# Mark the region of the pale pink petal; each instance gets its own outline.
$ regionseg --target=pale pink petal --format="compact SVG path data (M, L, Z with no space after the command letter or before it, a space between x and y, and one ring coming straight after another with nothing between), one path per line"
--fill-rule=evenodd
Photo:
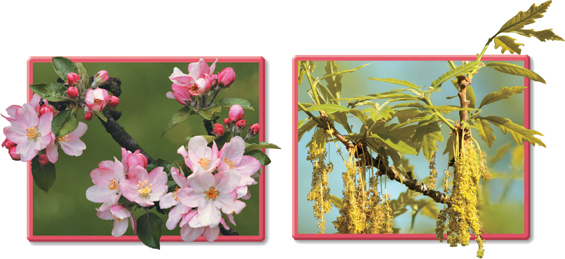
M179 154L184 158L188 157L188 151L183 147L185 146L181 146L177 151L178 155Z
M200 74L200 77L204 76L201 74L210 74L210 68L206 62L201 58L198 63L199 64L200 72L201 76Z
M209 74L213 74L215 69L216 63L218 60L217 58L212 65L210 67L208 75Z
M26 141L19 143L16 148L16 153L21 155L20 156L21 161L26 162L30 161L38 154L38 150L34 149L35 142L31 141Z
M251 192L248 191L246 195L242 196L241 199L245 200L249 200L251 197Z
M219 211L214 205L214 201L210 200L202 199L198 207L198 219L202 225L207 226L211 226L213 227L218 225L221 217L220 209Z
M230 229L223 218L220 219L220 225L221 223L223 227L227 230L228 230ZM231 215L233 214L228 214L228 216Z
M136 218L133 216L128 219L130 219L130 223L132 227L134 235L136 235L136 231L137 223Z
M174 180L180 187L184 187L188 186L188 179L180 174L178 169L174 167L172 167L171 170L171 175Z
M239 174L243 175L250 176L254 174L260 170L261 169L261 165L259 161L255 158L250 156L243 156L241 160L237 166L235 168Z
M18 109L16 113L16 120L20 122L28 127L33 126L37 126L39 121L37 111L36 113L35 109L28 104L23 104L22 109Z
M128 199L129 201L136 202L140 198L138 190L137 183L134 182L130 180L125 180L120 183L120 189L122 193L122 195Z
M211 152L210 148L208 147L207 146L207 142L205 138L201 136L196 136L191 138L188 144L188 157L193 165L199 164L198 163L201 158L210 158Z
M175 193L171 192L169 193L168 193L161 198L159 202L159 207L162 209L166 209L176 205L179 204L178 198L172 196Z
M198 173L198 171L192 174L195 176L188 178L188 183L190 187L195 191L193 192L202 193L206 191L215 184L216 181L215 176L210 173Z
M68 155L71 156L78 156L82 155L83 151L86 147L85 143L77 137L75 136L70 136L70 135L64 139L69 141L61 141L59 142L63 151Z
M13 126L5 127L3 130L4 135L8 138L7 139L17 144L25 142L29 142L28 136L27 138L25 130L25 128L23 132L20 131L19 128Z
M115 177L114 173L110 170L106 168L96 168L91 171L90 175L92 180L95 185L99 185L104 186L108 185L111 181L115 179ZM109 162L111 161L106 161Z
M107 210L98 209L97 214L97 215L100 219L107 220L113 220L114 218L114 217L108 208Z
M219 235L220 231L219 226L215 226L217 227L207 227L203 233L202 235L203 235L208 242L212 242L216 240Z
M94 186L89 187L86 192L86 198L90 201L94 202L99 203L105 202L107 200L113 195L115 195L115 191L109 189L105 186L94 185Z
M79 122L79 123L76 129L72 132L67 135L72 136L79 138L83 136L87 130L87 124L83 123L84 122Z
M39 103L41 99L40 95L34 94L31 100L28 102L31 107L33 107L36 112L39 113L40 107ZM46 103L46 100L45 101Z
M215 203L215 207L220 208L225 214L229 214L234 213L239 214L243 208L245 208L246 204L240 200L236 200L237 195L234 191L233 193L226 194L220 193L220 194L216 199L214 202Z
M177 225L182 218L184 214L188 213L191 209L191 208L181 204L171 209L171 210L168 215L168 219L166 223L166 227L170 230L173 230Z
M177 191L177 196L180 202L184 204L185 206L194 207L198 207L200 203L200 199L201 200L205 199L206 195L205 196L204 192L199 192L197 193L187 188L182 188L178 190Z
M217 190L221 193L229 193L234 191L240 182L241 178L241 177L235 170L231 170L223 173L218 173L214 175L215 179L215 185Z
M138 181L139 181L143 182L149 178L147 171L147 170L140 165L135 165L134 167L130 167L129 170L128 174L129 180L135 181L136 185Z
M173 83L177 83L177 81L172 78L175 78L183 76L188 76L182 72L179 68L175 67L173 70L173 72L169 77L169 78Z
M161 184L157 185L153 185L153 188L152 186L151 191L149 199L152 201L159 201L161 197L163 197L166 193L168 189L168 186L165 184Z
M169 92L166 93L166 97L170 99L175 99L175 97L174 92L169 91Z
M46 136L51 133L51 126L53 118L53 113L51 112L47 112L40 117L38 126L38 130L41 136Z
M187 224L182 227L180 232L182 239L186 242L191 242L195 240L199 237L201 236L204 231L204 228L192 228Z
M22 108L21 106L17 105L12 105L10 106L6 109L6 110L9 116L13 118L10 119L15 119L16 115L16 111L21 108Z
M118 192L111 194L107 200L103 202L103 203L100 207L101 210L109 210L112 206L117 204L121 196L122 195Z
M190 224L190 226L194 228L197 227L201 227L201 225L199 221L198 222L198 217L195 217L199 214L197 214L197 210L190 210L188 213L184 214L182 220L180 224L181 227L185 225L186 224Z
M157 167L153 169L149 175L149 179L148 180L149 183L155 185L166 185L167 181L167 175L165 171L163 171L163 167Z
M110 210L113 215L117 218L122 219L124 219L131 216L131 212L124 207L119 205L113 205Z
M130 154L132 153L124 148L121 148L122 158L122 164L124 165L128 165L127 160L129 156L129 154Z
M234 218L234 214L229 214L225 215L227 216L229 222L235 226L236 226L236 224Z
M248 187L246 186L238 186L236 189L237 198L245 197L249 192L248 191Z
M123 235L126 231L128 227L128 220L126 219L115 219L114 222L114 226L111 233L114 237L119 237Z
M46 148L46 154L50 162L54 164L58 159L58 146L53 142L51 142Z

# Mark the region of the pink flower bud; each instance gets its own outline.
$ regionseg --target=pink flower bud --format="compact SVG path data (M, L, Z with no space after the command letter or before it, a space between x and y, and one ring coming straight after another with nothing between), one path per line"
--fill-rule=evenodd
M206 83L206 89L211 89L211 88L216 86L218 82L217 77L218 76L214 74L208 75L210 74L204 74L204 78Z
M213 134L217 136L218 137L224 135L225 131L225 129L223 125L217 123L213 125L215 126L214 127Z
M17 154L16 151L17 146L15 145L10 148L9 149L9 154L13 160L18 161L20 160L20 154Z
M99 111L103 110L105 106L106 106L110 99L109 95L107 91L107 90L101 88L100 88L93 89L89 89L86 94L85 97L85 102L90 111Z
M39 157L39 164L42 166L48 165L49 163L49 162L48 158L46 154L41 154Z
M69 85L73 86L77 84L80 80L80 77L75 73L68 73L67 76L67 81ZM72 96L71 98L73 98Z
M85 121L89 121L91 120L93 116L93 112L89 111L85 111L84 121L85 119Z
M12 142L6 138L2 144L1 146L6 148L9 149L17 145L13 142Z
M237 120L236 126L240 129L242 129L246 127L247 126L246 121L247 120L239 120L238 122Z
M148 164L147 158L142 154L141 155L140 150L136 150L135 152L128 155L127 160L127 164L128 168L135 167L133 166L139 165L143 167L144 168L146 168Z
M224 120L224 124L226 125L230 124L230 119L229 118L225 118Z
M112 108L116 108L114 107L118 106L119 102L119 98L115 96L111 96L109 100L108 105L112 107Z
M94 82L98 85L100 85L107 81L108 79L108 75L107 71L103 70L101 70L96 74L94 78Z
M71 87L68 88L67 92L68 96L72 99L75 99L78 95L79 93L77 88L71 86Z
M228 87L235 81L236 77L235 73L231 67L228 67L224 69L218 74L218 82L221 87Z
M49 112L54 113L54 111L53 107L47 104L43 104L45 105L41 106L40 111L40 116L42 116L44 114Z
M244 114L243 108L238 104L237 104L230 106L229 114L229 118L231 122L235 122L240 120L243 118Z
M260 125L257 123L252 125L251 125L248 131L248 134L251 134L253 136L257 135L260 129Z

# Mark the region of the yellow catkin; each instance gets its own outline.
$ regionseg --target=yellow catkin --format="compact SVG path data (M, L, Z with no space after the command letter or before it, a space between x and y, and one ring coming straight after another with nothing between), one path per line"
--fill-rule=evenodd
M436 152L432 152L432 154L431 158L429 162L430 175L429 179L428 186L432 190L436 188L437 175L438 173L436 167L435 169L435 164Z
M314 211L314 215L319 222L318 223L319 233L324 233L325 229L325 223L324 214L328 214L331 209L331 200L329 192L329 174L333 169L333 164L330 162L326 164L325 159L326 154L325 141L326 137L324 131L320 130L313 135L315 135L312 141L309 145L309 148L307 160L311 162L313 166L312 181L312 188L307 197L307 201L314 201L313 209Z
M482 258L484 251L482 235L482 230L479 219L479 214L477 208L478 202L477 195L480 185L480 177L488 173L484 164L485 158L482 152L478 155L477 147L469 140L464 140L461 147L457 146L455 157L452 194L450 198L450 206L440 212L436 228L436 235L442 242L443 238L444 222L449 219L447 227L447 242L452 246L456 246L460 244L463 246L469 245L470 233L469 228L475 235L479 248L477 254L478 258ZM448 188L444 185L444 189Z

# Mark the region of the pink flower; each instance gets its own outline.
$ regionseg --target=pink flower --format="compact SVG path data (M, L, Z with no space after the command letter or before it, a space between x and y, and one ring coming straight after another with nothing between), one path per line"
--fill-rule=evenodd
M229 118L225 118L224 120L224 124L227 125L231 124L230 123L230 119Z
M95 75L94 80L94 81L96 84L98 86L102 84L108 80L108 75L107 71L103 70L101 70Z
M222 87L228 87L235 81L236 77L235 73L231 67L228 67L224 69L218 74L218 82L221 88Z
M111 233L114 237L119 237L123 235L126 231L128 227L128 217L131 222L132 228L135 235L136 229L136 223L135 219L132 215L131 212L124 207L120 205L111 205L113 206L103 209L97 209L97 216L102 219L107 220L114 220L114 226Z
M16 153L17 146L15 145L10 148L9 149L9 154L12 159L16 161L18 161L22 158L21 157L20 155Z
M108 105L113 108L117 107L119 104L119 98L115 96L111 96L109 100Z
M229 114L229 118L231 122L236 122L242 119L244 115L244 113L243 109L239 104L235 104L230 107Z
M107 90L100 88L93 89L95 90L89 89L87 92L85 98L85 102L89 110L94 111L99 111L103 110L105 106L106 106L110 99Z
M257 123L252 125L251 125L249 129L248 130L248 135L252 136L251 137L255 136L259 133L260 129L260 125Z
M67 81L69 85L73 86L77 84L80 80L80 77L75 73L69 73L65 76L67 76ZM75 97L70 97L73 98Z
M204 137L200 136L195 136L190 139L188 145L188 151L181 146L177 151L177 153L181 154L185 160L185 164L195 173L197 167L201 167L204 172L213 172L220 163L218 156L218 151L215 141L213 144L212 148L208 147L207 144L208 143Z
M192 176L188 178L188 183L192 190L177 191L177 195L182 204L189 207L198 207L198 220L202 226L216 227L220 222L221 216L221 212L228 214L234 213L239 214L246 205L245 203L237 199L237 194L235 190L241 178L236 171L231 170L213 175L203 171L202 167L196 167Z
M244 156L245 148L246 147L245 142L241 137L235 136L227 144L226 142L218 154L221 160L218 170L220 173L230 171L236 171L240 176L240 181L238 184L238 198L247 195L247 190L246 186L254 184L257 182L251 176L260 170L261 166L260 162L256 158L249 156Z
M136 167L134 166L139 165L144 168L147 168L148 163L147 159L144 155L140 153L140 150L137 150L133 153L129 151L124 148L121 149L122 153L122 164L126 166L124 169L127 174L129 168Z
M184 205L178 200L177 193L180 189L181 190L189 192L192 190L188 184L187 178L179 174L179 170L174 167L171 170L171 175L176 183L181 187L179 190L178 186L175 191L168 193L160 199L159 204L160 208L163 209L169 208L173 206L177 206L170 210L166 224L166 227L171 230L174 229L182 218L186 217L189 212L192 208Z
M182 225L180 232L182 237L183 241L187 242L191 242L195 240L200 236L204 236L208 242L212 242L216 240L220 232L219 225L214 227L202 226L198 220L198 213L194 213L191 215L190 223ZM221 217L220 222L224 227L225 229L229 229L224 220ZM199 227L192 227L192 225L199 225ZM190 212L196 212L194 210Z
M3 117L9 121L14 121L16 116L17 110L21 109L22 107L18 105L10 105L6 110L8 114L8 117L7 117L3 115L1 116ZM34 94L32 98L28 103L39 115L40 111L40 107L39 103L41 99L40 95ZM46 101L43 102L47 103Z
M22 161L26 162L32 160L37 155L39 151L45 148L51 141L51 125L53 118L53 113L50 112L46 113L39 118L35 109L30 104L24 104L21 109L17 109L14 120L10 121L11 125L2 129L8 140L18 145L15 153L20 155Z
M135 202L144 207L151 206L163 196L164 196L167 191L167 174L163 171L163 167L158 167L154 169L148 174L146 169L139 165L137 165L132 168L129 168L128 179L121 182L120 187L124 197L133 202Z
M186 101L190 100L191 96L199 96L209 91L210 90L215 79L213 72L215 68L215 62L209 67L207 63L201 58L200 61L191 63L188 66L188 75L184 74L181 70L175 67L169 79L173 82L172 88L173 92L168 92L167 97L171 99L175 99L183 105L187 105Z
M51 163L55 163L58 159L58 145L60 145L63 150L67 155L72 156L80 156L86 147L85 143L80 139L85 133L87 129L87 125L83 122L79 122L79 124L75 130L68 134L64 136L56 137L52 134L53 141L48 145L46 149L46 153Z
M106 160L99 163L99 168L92 170L90 175L95 185L88 188L86 192L86 198L90 201L98 203L103 203L100 209L102 210L106 210L111 206L117 203L122 194L120 183L124 181L125 176L123 166L115 157L114 162Z
M205 73L206 74L213 74L215 69L215 65L217 61L217 60L210 66L201 58L198 62L194 62L189 64L188 67L189 74L187 75L195 79L203 78Z
M77 88L70 86L72 87L69 87L67 91L67 96L68 94L69 98L74 99L78 96L79 93Z
M241 129L245 128L247 124L246 125L246 120L239 120L238 122L237 120L236 126L240 129Z
M224 135L225 131L225 129L223 125L217 123L213 125L215 126L214 127L213 134L218 137Z

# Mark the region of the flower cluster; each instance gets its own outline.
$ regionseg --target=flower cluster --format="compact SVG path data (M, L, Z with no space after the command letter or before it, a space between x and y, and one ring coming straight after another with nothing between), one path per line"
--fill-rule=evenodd
M96 169L92 170L90 175L94 185L87 189L86 194L86 198L91 201L97 203L103 203L97 209L99 218L107 220L114 220L114 228L112 232L113 236L118 237L124 234L128 226L127 217L130 221L135 232L135 219L131 213L131 205L136 204L143 207L151 206L163 196L167 190L167 176L162 167L158 167L148 173L146 168L148 164L147 158L138 150L133 153L122 147L122 159L121 163L116 157L113 161L102 161ZM121 196L132 203L126 204L120 202Z
M214 129L212 133L218 137L223 135L227 131L232 132L234 136L240 136L247 124L246 120L243 119L244 115L244 111L241 105L235 104L230 107L229 113L229 117L224 119L224 126L218 123L214 124ZM247 132L245 140L247 140L257 135L260 129L260 125L257 123L250 126Z
M30 161L39 154L38 160L41 166L47 165L49 163L55 163L58 159L58 150L60 146L67 155L74 156L80 156L86 146L80 139L86 131L87 127L85 123L79 122L77 127L71 132L62 136L56 136L52 131L52 124L54 116L60 111L55 111L49 103L35 93L31 100L21 106L17 105L12 105L6 109L8 116L1 115L9 121L11 125L4 128L3 131L6 138L1 146L7 148L12 159L26 162Z
M176 190L165 195L160 202L161 209L173 207L169 213L169 217L166 224L167 228L173 230L178 224L181 228L181 235L184 241L192 241L202 235L211 242L218 238L220 222L226 229L229 229L221 215L223 212L229 221L235 225L233 214L239 214L246 205L241 199L246 200L252 195L248 192L248 186L257 183L253 177L260 169L261 165L256 158L243 155L245 150L245 141L239 136L233 137L230 142L224 144L219 152L215 142L209 148L205 137L197 136L190 139L187 151L183 146L176 151L183 157L186 165L193 172L187 177L183 176L176 168L171 169L171 174L178 186Z

